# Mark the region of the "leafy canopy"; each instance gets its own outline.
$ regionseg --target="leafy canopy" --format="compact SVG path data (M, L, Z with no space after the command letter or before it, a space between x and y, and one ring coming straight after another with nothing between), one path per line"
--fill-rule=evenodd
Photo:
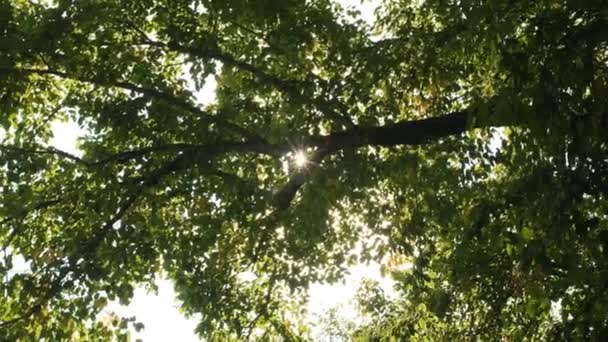
M48 1L0 0L0 229L1 265L0 336L3 340L36 339L106 339L113 335L126 339L129 326L142 327L132 319L98 319L109 300L129 301L137 284L151 286L160 271L172 279L186 314L200 313L199 335L215 340L281 337L293 341L309 336L301 308L310 282L339 280L350 264L389 257L413 263L412 269L394 268L401 299L389 301L369 282L362 291L360 306L370 319L353 334L359 339L461 339L467 337L523 339L593 338L608 334L608 254L606 137L608 101L608 13L604 1L384 0L373 28L331 1L209 0L64 0ZM74 120L87 134L79 140L80 155L73 155L49 146L51 121ZM198 102L195 95L212 76L217 82L217 101L209 105ZM14 261L21 256L28 262L28 270L15 272Z

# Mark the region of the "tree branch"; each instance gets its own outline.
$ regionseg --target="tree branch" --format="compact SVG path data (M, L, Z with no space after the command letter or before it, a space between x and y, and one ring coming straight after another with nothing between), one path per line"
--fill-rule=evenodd
M471 111L457 111L439 117L410 121L403 121L381 127L357 128L332 134L324 138L328 149L331 151L350 148L357 148L365 146L381 146L388 147L402 145L421 145L437 139L453 135L461 134L467 130L467 125Z
M204 111L187 101L169 93L155 89L142 87L125 81L106 81L96 78L89 78L70 74L61 71L50 69L14 68L4 66L0 66L0 72L45 75L51 75L66 79L103 86L115 87L139 93L149 97L164 101L174 106L195 114L201 119L210 124L215 124L241 136L249 139L263 141L263 139L255 134L235 124L212 115L211 113Z
M348 130L337 132L324 136L311 136L306 139L304 145L319 148L311 158L311 165L318 165L327 156L340 150L353 149L368 146L377 146L388 147L404 145L419 145L428 143L441 138L463 133L469 129L484 127L482 122L473 127L467 127L473 111L469 109L450 113L439 117L410 121L403 121L380 127L358 127ZM292 176L289 180L275 196L275 205L281 210L287 209L295 196L310 174L312 170L303 170Z
M276 207L280 210L286 210L299 190L304 184L309 176L314 171L329 152L328 150L324 149L315 151L308 159L307 163L309 166L302 169L290 178L280 191L274 196L274 200Z
M233 142L229 141L219 141L214 143L204 144L197 144L179 143L159 145L117 153L101 159L95 160L87 160L67 152L51 147L27 148L11 145L0 145L0 150L13 151L25 154L55 155L66 159L89 168L114 163L122 163L132 159L139 158L151 153L162 152L189 152L206 153L223 154L231 152L238 152L245 153L249 152L267 155L277 158L288 152L288 145L279 145L256 141Z
M18 152L22 154L36 154L43 155L47 154L59 156L79 164L86 166L91 166L91 163L77 156L67 152L57 149L53 147L42 147L38 149L32 148L30 149L12 145L0 145L0 150L11 151Z
M18 220L22 222L27 218L27 216L33 212L45 209L60 202L60 199L54 199L42 201L34 205L31 209L25 210L15 215L6 217L0 220L0 228L5 224L11 221ZM3 243L2 250L6 250L13 240L21 230L17 227L15 227Z
M124 216L133 206L145 189L155 186L165 177L176 171L184 168L188 164L183 162L184 156L183 154L168 162L147 176L140 184L136 191L129 195L120 206L114 215L101 226L89 240L79 246L70 256L65 267L60 268L64 260L63 258L59 258L49 265L51 267L59 267L59 271L54 279L49 282L50 286L44 295L35 304L20 315L4 321L0 321L0 328L8 326L29 318L33 315L40 311L45 303L60 292L65 284L62 282L72 273L76 273L80 265L79 260L92 254L97 248L112 229L113 225L124 217Z
M308 103L315 107L331 119L347 128L351 128L356 125L344 114L340 113L334 109L331 103L319 97L311 99L306 98L299 90L306 83L303 81L282 79L263 70L249 63L244 62L237 59L228 53L221 51L219 47L215 46L208 48L197 48L185 46L172 42L166 43L152 40L144 35L146 40L149 45L177 52L195 57L215 59L227 65L249 73L262 82L272 86L300 103ZM312 78L317 78L314 74Z
M103 238L111 229L114 224L123 217L126 212L133 204L141 192L141 188L136 194L128 198L113 217L105 223L93 239L81 245L77 252L72 254L68 260L66 267L60 269L54 280L50 281L50 286L43 296L33 305L23 313L11 319L0 322L0 328L6 327L28 318L40 311L47 301L56 295L61 291L63 286L62 282L69 274L74 272L78 267L77 260L83 255L94 251ZM58 266L64 259L56 259L51 266Z

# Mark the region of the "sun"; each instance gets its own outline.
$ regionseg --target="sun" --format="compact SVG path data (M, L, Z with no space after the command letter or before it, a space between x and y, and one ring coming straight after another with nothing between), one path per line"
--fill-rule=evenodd
M306 154L302 151L297 151L294 156L294 161L295 165L299 168L303 168L307 164L308 160Z

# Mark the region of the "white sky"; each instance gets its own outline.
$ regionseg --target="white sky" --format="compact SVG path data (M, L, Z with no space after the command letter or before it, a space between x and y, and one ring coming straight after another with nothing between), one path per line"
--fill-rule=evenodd
M193 333L198 321L192 318L188 319L183 316L179 311L179 304L175 297L176 295L174 291L172 282L166 279L160 279L157 281L158 291L157 295L150 293L145 289L140 287L135 290L133 299L128 306L124 306L112 301L104 311L108 314L112 312L123 317L128 317L135 316L138 322L143 323L145 327L140 333L132 331L132 339L139 338L146 342L161 342L170 341L189 342L199 341L198 337Z
M158 295L151 294L142 288L136 289L130 305L122 306L115 302L109 304L105 310L106 314L112 312L125 317L136 316L138 321L145 325L145 329L139 333L133 332L131 337L142 339L147 342L176 341L185 342L198 340L194 332L197 323L196 319L186 319L178 310L179 304L176 300L172 284L169 280L160 279L157 283L159 288ZM357 289L364 278L369 278L380 280L386 292L392 293L391 279L381 277L378 264L372 263L368 265L358 265L349 269L350 273L343 282L332 285L315 284L310 287L309 321L313 321L326 310L339 305L343 308L343 312L346 317L355 318L355 309L352 300ZM76 139L84 133L74 122L53 122L52 127L54 137L50 142L55 148L74 154L80 154L76 147ZM344 6L356 6L361 12L361 17L369 23L373 23L373 12L378 1L336 0ZM211 76L201 91L195 93L196 98L202 103L215 102L215 81ZM193 82L189 85L193 88Z

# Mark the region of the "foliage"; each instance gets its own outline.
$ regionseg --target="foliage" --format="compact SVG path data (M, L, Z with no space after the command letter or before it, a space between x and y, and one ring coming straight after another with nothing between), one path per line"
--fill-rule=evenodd
M2 296L0 303L0 337L4 340L108 339L113 335L126 339L129 325L142 327L131 318L104 323L97 318L109 299L128 303L136 285L154 283L155 275L164 271L173 281L186 314L202 313L198 334L216 340L280 337L296 341L308 335L301 308L310 282L339 280L350 264L393 255L413 259L413 268L394 272L401 296L396 303L384 299L368 285L361 307L373 317L369 325L357 331L357 339L446 339L597 339L608 333L608 258L606 137L608 101L608 12L603 0L563 1L386 0L378 11L377 25L370 27L330 1L210 0L60 0L52 1L0 0L0 225ZM88 133L79 142L80 156L50 148L50 121L73 120ZM211 76L218 82L217 101L207 106L196 101L195 94ZM309 161L298 168L290 157L303 150ZM14 273L13 262L23 256L30 270ZM352 252L356 242L362 243L361 253Z
M344 305L337 305L326 310L320 314L315 323L316 326L314 330L318 332L316 336L312 336L317 340L330 341L344 341L350 339L354 330L356 329L357 323L352 319L345 318L345 312L349 308Z

